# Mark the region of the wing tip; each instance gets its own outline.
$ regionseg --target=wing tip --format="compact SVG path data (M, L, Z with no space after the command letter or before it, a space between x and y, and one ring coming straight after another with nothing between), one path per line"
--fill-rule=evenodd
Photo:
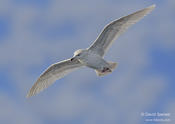
M34 84L27 94L26 97L27 98L29 98L35 95L36 94L37 94L35 86L35 84Z
M152 4L152 5L148 7L150 8L155 8L156 6L156 4Z
M141 11L145 13L144 16L148 14L153 11L156 6L157 5L153 4L151 5L146 8L142 10Z
M149 9L151 12L156 6L156 4L154 4L150 6L145 9Z
M29 98L33 96L31 92L29 92L26 96L26 98Z

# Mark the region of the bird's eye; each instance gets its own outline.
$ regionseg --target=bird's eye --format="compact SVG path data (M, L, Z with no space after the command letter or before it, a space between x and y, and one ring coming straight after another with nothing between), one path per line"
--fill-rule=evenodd
M79 56L80 56L80 54L76 55Z

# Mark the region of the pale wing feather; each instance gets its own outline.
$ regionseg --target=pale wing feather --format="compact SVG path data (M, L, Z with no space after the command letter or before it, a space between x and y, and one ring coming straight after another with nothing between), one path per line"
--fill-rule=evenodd
M70 59L67 60L65 60L58 63L56 63L52 65L47 69L46 70L43 74L40 75L42 76L40 76L32 87L27 95L27 97L30 97L40 92L52 84L57 80L63 77L74 70L77 69L83 65L78 61L76 60L71 61Z
M89 49L94 52L98 54L103 57L106 52L110 46L113 42L115 40L124 32L128 29L128 27L134 24L141 19L146 15L152 11L155 7L155 5L153 5L149 7L136 12L127 16L121 18L110 23L106 26L105 27L101 34L98 37L95 42L91 45Z

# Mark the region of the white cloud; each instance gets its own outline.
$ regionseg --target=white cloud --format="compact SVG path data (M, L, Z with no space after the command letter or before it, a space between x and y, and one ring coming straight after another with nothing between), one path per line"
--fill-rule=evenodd
M38 117L35 117L35 113L32 113L24 104L24 102L19 103L19 101L15 101L14 99L1 92L0 95L0 99L1 103L0 108L1 112L0 110L0 122L6 124L12 124L10 123L17 124L32 124L30 123L35 124L40 124L41 122Z

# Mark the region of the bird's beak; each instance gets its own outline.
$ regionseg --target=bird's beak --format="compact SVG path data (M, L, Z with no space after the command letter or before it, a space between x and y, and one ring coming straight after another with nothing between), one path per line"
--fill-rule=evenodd
M75 58L76 57L73 57L69 60L73 61Z

